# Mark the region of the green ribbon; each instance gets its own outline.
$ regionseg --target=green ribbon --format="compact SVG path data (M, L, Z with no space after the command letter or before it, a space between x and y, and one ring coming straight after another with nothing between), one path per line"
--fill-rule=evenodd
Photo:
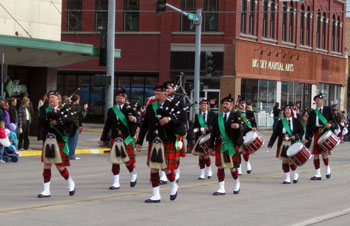
M118 105L114 105L112 108L112 109L117 116L123 124L127 129L128 131L128 135L124 140L125 144L127 145L131 142L133 147L135 147L135 141L131 134L128 123L127 119L123 112L116 106Z
M321 121L325 126L328 122L326 118L319 112L318 107L317 109L316 107L315 112L317 116Z
M157 115L157 111L159 107L157 102L153 102L152 104L152 108L154 112L156 118L158 118L158 121L159 119Z
M69 155L69 151L68 140L69 140L68 136L63 136L63 135L50 121L50 127L54 129L60 136L64 142L65 143L64 145L63 152L67 155ZM54 110L50 107L49 107L45 109L46 113L51 112Z
M286 118L283 118L282 121L283 126L286 130L286 131L291 138L293 135L289 125Z
M201 115L203 114L197 114L197 116L200 126L204 128L208 127L204 120L203 116Z
M223 113L220 113L218 116L218 123L220 132L225 142L221 147L221 150L220 150L222 153L226 151L229 151L230 156L231 156L235 155L234 144L229 138L225 130L224 122L223 117Z
M244 121L248 128L252 129L252 127L251 123L241 111L237 110L237 112L239 112L241 117Z

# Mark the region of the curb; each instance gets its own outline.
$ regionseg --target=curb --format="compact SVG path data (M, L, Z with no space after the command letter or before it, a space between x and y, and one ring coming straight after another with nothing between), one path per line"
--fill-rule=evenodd
M102 149L76 149L75 154L103 154L110 151L110 149L104 148ZM29 151L20 151L16 152L18 153L20 157L33 156L41 156L42 152L41 150L31 150Z
M96 132L101 133L104 131L101 129L83 129L83 132Z

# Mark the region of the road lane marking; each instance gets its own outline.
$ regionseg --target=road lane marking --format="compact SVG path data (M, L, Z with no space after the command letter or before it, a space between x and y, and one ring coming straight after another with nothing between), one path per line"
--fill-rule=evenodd
M4 209L0 209L0 214L15 212L21 211L25 211L39 209L51 207L55 207L81 203L94 202L113 199L117 199L132 196L150 194L150 191L145 191L130 192L119 194L115 194L100 196L89 198L85 198L74 200L59 201L50 203L40 204L28 206L19 207ZM243 182L254 181L264 179L269 179L281 177L281 173L275 173L277 174L272 174L261 176L257 176L246 178L240 178L240 181ZM217 185L217 181L207 181L207 182L184 185L182 185L178 188L181 190L185 190L193 188L206 186ZM345 165L336 166L332 167L333 172L334 171L347 168L348 170L350 167L350 163ZM298 172L304 173L312 172L314 171L310 169L308 170L303 170ZM171 188L161 188L162 192L169 192ZM232 183L230 180L228 184Z
M292 224L291 226L306 226L311 225L332 219L346 215L350 213L350 208L348 208L343 210L337 211L332 213L317 217L312 218L296 224Z

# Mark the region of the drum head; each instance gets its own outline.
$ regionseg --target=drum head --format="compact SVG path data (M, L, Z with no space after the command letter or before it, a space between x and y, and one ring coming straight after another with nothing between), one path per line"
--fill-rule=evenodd
M248 144L252 142L257 137L257 133L253 131L249 131L244 137L244 144Z
M319 144L321 144L328 139L328 136L329 138L332 134L333 133L329 130L327 131L319 138L318 143Z
M290 157L296 155L302 148L304 146L303 143L299 142L297 143L295 143L288 148L287 152L287 156Z

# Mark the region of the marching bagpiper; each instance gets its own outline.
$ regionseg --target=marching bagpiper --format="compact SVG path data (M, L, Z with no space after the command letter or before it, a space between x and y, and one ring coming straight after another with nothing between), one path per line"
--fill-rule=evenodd
M194 125L194 132L196 135L197 144L193 149L192 153L199 156L200 175L198 178L199 180L203 180L207 177L208 179L212 177L211 161L210 156L208 152L208 146L210 142L210 132L213 126L214 121L217 115L213 112L208 110L209 106L209 101L203 98L200 103L200 112L196 115ZM200 143L200 139L204 139L209 138L208 140L201 145Z
M238 171L237 169L239 165L239 147L243 142L243 133L242 133L238 118L239 117L237 113L232 111L234 100L231 96L231 94L221 100L221 103L223 108L223 112L219 114L214 121L212 132L211 130L210 147L209 152L212 153L215 146L216 164L218 168L217 174L219 185L217 191L212 194L216 196L221 195L225 195L225 189L224 184L225 174L224 169L229 168L232 176L234 180L233 194L238 194L240 191L240 185Z
M164 85L167 86L168 99L171 103L171 105L178 105L180 108L185 109L184 103L182 99L179 96L175 95L175 91L177 87L175 79L171 81L165 82ZM176 182L179 182L180 176L180 157L186 157L186 155L185 146L184 145L178 154L177 163L177 168L175 169L176 179L175 177ZM180 139L183 143L183 138L186 134L186 132L187 116L185 112L184 111L185 123L181 125L179 125L178 131L179 135L178 139Z
M181 141L177 138L178 136L179 129L183 127L186 119L184 110L178 105L174 105L167 99L168 95L166 90L167 86L164 84L157 83L154 89L155 96L157 101L148 106L146 110L145 118L142 124L136 146L137 150L140 151L145 136L149 144L147 164L151 169L150 178L152 185L152 196L144 202L148 203L153 203L160 202L161 198L159 191L160 181L159 174L159 170L164 170L170 183L170 199L171 201L175 200L177 196L178 186L175 179L175 173L174 171L177 167L179 153L182 146Z
M243 136L244 136L250 131L256 131L257 124L256 123L253 110L252 112L246 109L246 102L240 97L242 96L238 96L236 113L237 112L239 115L239 120L241 121L241 125L243 128ZM242 145L242 147L240 150L244 160L245 160L246 164L246 170L249 175L253 169L249 160L251 152L246 148ZM242 161L240 159L240 164L237 170L240 176L242 173L241 167L241 163Z
M67 185L70 197L75 194L75 184L66 167L70 165L69 157L68 136L72 136L76 129L72 116L74 113L68 105L60 105L61 97L57 90L48 92L49 107L45 109L45 114L41 115L40 120L43 127L42 131L45 138L42 153L41 160L44 164L43 175L44 182L43 187L43 191L36 197L41 198L46 198L51 197L50 187L51 179L51 168L52 164L55 164L62 177L67 181Z
M290 169L292 170L293 184L298 182L299 175L297 170L297 166L288 158L287 153L288 148L297 141L301 141L304 133L301 123L298 119L294 117L292 107L291 105L286 105L283 109L283 114L284 118L278 121L276 128L271 136L270 140L268 144L268 148L272 148L275 141L278 137L277 149L276 154L276 158L280 158L282 161L282 169L284 173L284 177L283 184L291 184L290 173Z
M306 134L304 142L307 147L310 147L312 138L314 137L312 154L314 155L314 160L315 174L309 179L314 180L322 180L320 169L320 161L319 156L321 153L325 167L326 178L329 179L331 176L331 170L329 165L329 161L328 154L330 154L330 150L328 153L319 146L318 142L323 133L330 129L334 129L337 127L336 122L333 115L330 107L323 105L323 94L321 93L317 95L312 99L316 102L316 106L315 110L311 111L309 117L307 125Z
M126 93L124 88L120 89L117 89L115 95L115 100L116 104L112 108L108 109L107 116L102 134L99 142L102 147L107 140L107 137L110 130L111 130L111 150L109 160L112 164L113 182L112 186L109 187L110 190L115 190L120 188L119 178L120 168L120 163L125 163L126 167L130 173L130 187L134 187L137 182L137 174L135 169L136 165L135 152L135 142L134 138L136 130L139 125L140 120L138 115L132 107L129 102L126 101L127 97Z

